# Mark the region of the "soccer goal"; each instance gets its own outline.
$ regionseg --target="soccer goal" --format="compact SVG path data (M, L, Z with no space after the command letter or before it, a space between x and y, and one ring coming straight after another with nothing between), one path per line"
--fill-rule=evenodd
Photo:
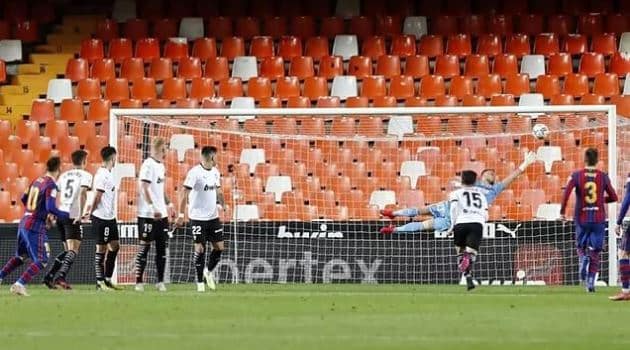
M449 192L456 187L461 169L494 170L500 182L517 169L527 151L535 151L539 159L503 191L490 208L490 222L486 226L475 278L482 284L542 284L569 285L578 283L578 260L575 249L573 223L560 221L559 212L563 189L572 170L583 167L583 151L590 146L599 149L600 167L608 172L619 193L630 167L630 123L617 116L613 105L593 106L589 105L528 107L297 108L240 109L111 109L109 130L111 143L120 151L115 175L120 184L117 205L123 246L117 271L119 283L132 282L136 238L137 172L152 139L162 137L170 144L166 158L168 196L176 199L186 172L199 161L199 148L209 144L219 148L218 167L222 175L222 189L228 203L222 216L227 234L227 250L216 272L219 281L226 283L457 283L459 279L451 239L445 231L410 232L381 235L378 230L391 222L380 217L380 208L424 207L445 200ZM192 235L187 229L176 229L169 245L168 273L172 282L193 282ZM617 205L609 205L609 232L599 282L617 284L616 240L612 229ZM552 132L542 141L531 134L533 124L545 124ZM572 218L575 199L572 195L567 213ZM419 217L412 219L422 221L430 217Z

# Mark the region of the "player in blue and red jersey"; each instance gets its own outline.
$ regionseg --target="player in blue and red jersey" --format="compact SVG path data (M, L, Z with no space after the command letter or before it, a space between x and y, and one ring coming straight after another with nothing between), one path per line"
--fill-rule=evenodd
M577 252L580 259L580 279L586 282L587 292L594 292L595 276L599 272L600 256L603 247L607 216L606 215L606 203L616 202L618 198L607 174L597 169L598 153L595 148L588 148L585 153L585 168L573 172L564 193L560 213L564 217L569 197L574 190L576 195L575 215Z
M618 237L622 236L621 246L619 248L619 274L622 285L622 289L619 294L609 297L610 300L617 301L625 301L630 300L630 227L629 225L622 235L622 229L623 221L630 207L630 173L628 176L625 186L625 195L617 219L616 233Z
M31 265L11 287L10 291L14 294L28 296L25 286L37 273L44 268L48 258L46 247L49 215L53 215L60 219L66 219L70 216L67 212L61 211L56 207L56 199L57 187L55 182L60 173L61 161L59 157L52 157L46 162L47 170L45 175L34 180L21 198L26 210L19 224L18 231L16 255L9 260L0 272L0 281L18 267L23 264L26 257L31 258Z

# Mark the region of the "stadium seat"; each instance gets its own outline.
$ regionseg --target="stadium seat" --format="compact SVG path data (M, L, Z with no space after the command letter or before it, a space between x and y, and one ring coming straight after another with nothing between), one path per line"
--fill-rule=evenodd
M553 96L560 93L561 90L560 85L560 81L558 77L554 75L539 75L536 81L536 92L542 94L545 99L549 99Z
M330 51L328 41L326 37L320 36L316 36L318 37L313 37L307 38L305 44L304 55L310 57L315 61L319 61L322 57L330 55Z
M73 83L85 79L89 77L89 65L87 60L82 58L78 58L74 59L71 59L67 61L65 73L65 78L70 79Z
M13 38L21 41L25 44L31 44L39 41L39 26L37 22L33 20L25 20L14 23L13 32Z
M454 107L458 106L458 99L456 96L450 95L440 95L435 97L435 106L438 107Z
M304 56L296 56L291 59L289 69L289 75L298 77L300 80L304 80L305 78L314 76L315 72L314 71L314 65L312 57Z
M268 16L264 16L262 24L262 35L269 36L275 39L277 39L282 36L287 34L287 20L285 17L277 16ZM262 3L256 3L259 4L265 4L264 2Z
M380 209L385 209L386 206L391 205L396 205L396 193L393 191L373 191L370 196L369 205L376 205Z
M508 14L499 14L490 16L487 22L487 30L489 33L493 33L498 35L505 36L513 32L513 22L512 17Z
M144 61L140 58L133 57L123 60L120 71L120 77L131 81L137 79L145 78Z
M153 36L160 41L165 43L166 46L169 42L171 38L178 37L178 23L176 19L170 18L162 18L153 21ZM187 42L186 38L182 38L185 44L187 49ZM166 55L167 51L165 46L165 56L170 57Z
M61 102L59 115L60 119L67 121L72 123L84 120L85 119L83 105L83 101L79 99L66 99Z
M470 76L478 78L486 75L490 73L488 57L484 55L473 54L475 55L470 55L466 57L464 69L464 75Z
M419 95L426 98L430 99L434 99L438 96L445 94L445 88L444 77L437 75L429 75L422 78L420 84L419 91Z
M235 220L243 222L258 220L263 216L260 213L258 205L254 204L239 204L235 206L235 210L234 217L235 215Z
M199 17L186 17L181 19L180 23L179 32L178 36L185 38L190 41L196 40L196 39L204 37L204 27L203 18Z
M246 164L249 166L249 172L253 174L255 170L257 164L265 164L265 149L242 149L240 156L239 163Z
M169 100L174 100L186 98L186 81L182 78L169 78L164 80L162 87L161 98ZM143 100L145 99L136 95L132 98L137 98ZM133 89L132 94L133 96Z
M90 77L98 79L104 81L115 78L116 77L115 72L115 61L111 59L101 59L103 60L98 60L93 63L91 67Z
M401 67L400 58L397 56L383 55L378 58L376 64L376 74L384 76L389 79L394 76L397 76L401 74Z
M155 79L157 81L162 81L169 78L173 78L173 66L171 58L165 58L159 57L161 58L156 58L152 59L149 66L148 77Z
M272 57L264 58L261 63L260 68L260 73L259 71L260 76L267 77L273 80L280 79L278 78L284 77L284 63L282 57Z
M431 25L431 29L433 33L443 36L448 36L456 34L458 31L457 16L443 15L441 14L432 19Z
M481 15L471 14L467 14L461 18L460 27L461 32L470 34L473 37L477 38L482 35L486 32L486 25L485 16Z
M239 57L234 57L234 61L232 69L232 78L239 78L243 80L247 80L253 77L257 77L258 73L256 57L252 56L237 56Z
M630 29L627 16L625 14L617 13L608 13L604 21L605 28L604 31L606 33L613 33L616 35L620 35L625 32L626 32Z
M392 55L403 57L413 56L416 54L416 50L415 37L412 35L398 35L400 36L395 36L392 40L390 51Z
M473 94L474 92L473 85L473 81L471 77L465 76L456 76L451 79L449 90L449 94L455 96L460 100L463 99L464 96Z
M276 91L275 96L283 100L291 97L300 96L300 88L299 79L296 77L282 77L277 80L276 87Z
M23 60L22 42L19 40L12 40L4 39L0 41L0 59L6 62L14 62Z
M373 60L375 60L379 57L386 54L385 42L385 38L382 36L370 36L363 39L361 50L361 55L368 57Z
M543 203L538 205L535 217L540 220L551 221L559 220L561 217L560 213L561 205L556 203L548 204Z
M401 29L402 25L400 16L396 15L377 15L376 18L375 28L375 32L390 38L394 36L399 35L402 33Z
M507 78L512 75L518 74L519 71L517 57L512 54L506 53L504 54L499 54L494 58L493 69L493 73L498 74L502 76Z
M434 57L440 56L444 54L444 43L441 36L433 35L426 35L421 37L418 45L418 54L433 58Z
M187 150L195 148L195 141L193 135L187 134L174 134L170 137L169 148L177 151L177 157L179 162L183 162L185 154Z
M377 116L364 116L366 117L359 118L359 122L357 126L356 131L357 135L372 137L383 136L383 123L381 118Z
M369 16L354 16L350 19L348 33L355 35L358 39L363 40L370 36L374 35L374 24L373 17Z
M245 43L243 38L239 37L228 37L223 39L221 50L221 56L225 57L231 61L236 57L245 56Z
M430 74L428 57L423 55L416 55L407 57L404 70L404 74L411 77L416 78L420 78Z
M515 102L514 95L510 94L498 94L490 97L490 105L493 106L512 106L516 104Z
M252 110L256 108L254 99L250 97L233 97L230 107L232 109L252 109ZM236 116L230 116L230 119L236 119L242 122L246 120L255 118L254 115L240 115Z
M413 35L417 40L424 36L428 34L427 18L423 16L409 16L404 19L403 26L403 33L407 35Z
M517 32L524 33L530 35L538 35L543 32L544 22L544 18L542 15L533 13L526 13L524 12L519 15L518 21Z
M519 58L525 56L530 55L530 44L528 35L520 33L518 34L511 34L506 37L505 44L505 52L508 53L513 54Z
M384 96L387 94L385 77L378 75L370 76L364 78L361 90L361 96L365 96L371 99Z
M574 18L571 16L564 14L552 14L547 17L547 30L560 36L565 38L571 33L575 33Z
M88 113L87 111L86 119L95 121L100 122L109 121L109 113L111 106L112 101L107 99L94 99L89 102Z
M451 78L457 75L460 75L459 63L459 59L454 55L443 55L437 57L435 61L435 74L440 75L447 79Z
M128 20L123 24L123 36L128 38L134 41L138 41L144 38L148 37L148 22L146 19L136 18L132 18Z
M626 76L626 74L630 73L630 55L623 54L619 53L614 53L611 57L609 65L609 71L618 75L619 76Z
M126 38L116 38L109 42L109 57L117 63L121 63L126 58L133 57L133 46L131 40Z
M230 100L237 97L241 97L244 95L243 90L242 81L240 78L236 78L235 77L224 79L219 81L218 90L218 96L220 96L227 100Z
M117 22L111 19L103 19L98 21L96 27L95 37L107 42L119 37L118 24Z
M104 50L103 41L99 39L84 39L81 43L79 57L84 59L88 61L88 62L92 62L98 59L102 59L104 56Z
M58 150L63 162L67 162L70 161L70 155L75 151L80 149L80 145L79 142L78 137L74 136L67 136L69 137L60 138L56 146L56 150Z
M331 126L331 134L337 136L354 136L356 133L355 128L355 124L354 119L347 117L337 118L333 119Z
M333 78L333 81L330 95L339 97L341 100L345 100L346 98L358 95L357 88L357 80L355 76L337 76Z
M611 73L600 73L595 76L594 82L592 90L593 93L601 95L605 97L611 97L614 95L619 95L619 82L617 74Z
M526 94L530 92L530 87L529 76L526 74L518 74L514 75L507 75L506 79L504 91L506 94L510 94L515 96L519 96L523 94Z
M293 16L290 20L290 32L297 37L302 40L316 35L316 24L315 19L311 16Z
M446 50L446 54L459 56L464 57L472 53L472 45L470 36L468 34L460 33L453 35L449 36L447 40Z
M581 34L569 34L564 40L564 46L562 51L567 53L571 55L580 55L588 51L587 42L587 37Z
M134 56L142 59L146 62L148 62L154 58L160 57L160 49L158 40L154 38L145 38L143 37L136 42L135 49L135 54Z
M358 80L366 77L372 75L372 63L370 58L365 56L354 56L350 58L347 71L349 75L355 76Z
M542 94L536 93L528 93L520 95L519 100L519 106L543 106L544 104L544 98Z
M540 55L524 55L521 64L520 74L527 74L531 80L537 79L541 75L545 75L545 61L544 56Z
M88 153L88 158L89 162L95 163L101 161L100 152L104 147L108 145L108 136L100 135L95 135L94 137L88 138L85 146ZM78 142L78 137L77 140Z
M484 96L478 95L465 95L462 99L462 106L486 106L486 99Z
M603 19L600 13L591 13L589 14L583 14L578 17L577 32L584 34L591 36L603 33Z
M64 99L73 98L72 83L70 79L50 79L48 82L47 95L46 93L47 98L53 100L56 104L61 102Z
M416 189L416 185L419 178L428 175L427 170L424 162L420 161L404 161L401 165L400 172L400 176L409 176L413 189Z
M598 74L606 72L605 71L604 56L599 53L590 52L586 52L581 55L579 66L579 72L588 76L593 77Z
M267 180L265 187L265 192L270 193L274 193L276 202L281 202L283 192L292 192L292 184L290 176L269 176Z
M87 139L97 134L95 125L93 121L87 120L82 120L84 121L79 121L75 123L74 128L74 135L78 137L80 145L86 145ZM50 139L47 141L51 142Z
M477 119L477 132L484 134L499 134L503 133L503 128L501 119L497 117L493 116L487 116Z
M554 146L542 146L537 149L537 159L543 161L545 165L545 172L550 173L552 169L552 164L557 161L560 162L562 161L562 151L560 147Z
M414 132L413 124L413 120L411 116L392 116L389 120L387 126L387 135L392 135L396 136L400 139L407 134L413 134ZM416 184L413 181L412 184Z
M326 79L322 77L309 77L304 80L303 91L302 95L309 98L311 100L316 100L320 97L324 96L328 96L328 84ZM299 93L299 86L298 91Z
M537 210L540 205L545 204L545 192L541 189L524 189L521 194L518 200L520 204L526 207L528 206L534 211L529 214L533 217L537 214Z
M534 43L534 54L548 56L554 54L560 53L560 46L558 36L554 33L541 33L536 36Z
M611 33L606 33L600 34L594 36L591 41L591 52L599 53L605 56L610 56L617 52L617 45L616 38L615 34Z
M282 57L284 60L289 61L294 57L302 56L303 52L302 47L302 42L300 38L293 36L283 36L278 44L278 56Z
M589 88L588 77L583 74L570 74L565 77L564 88L563 93L571 95L575 97L580 97L584 95L589 93Z
M552 54L548 57L548 74L560 76L562 77L572 73L573 71L572 64L572 60L570 55L566 53L558 53Z
M415 86L414 81L412 76L393 76L390 80L390 90L389 94L397 99L406 99L415 96Z
M217 52L216 41L214 38L199 38L194 41L192 48L192 57L196 57L205 62L209 59L217 56Z
M261 59L266 57L270 57L274 56L274 47L273 38L268 36L256 36L252 38L249 48L250 50L249 52L251 56L255 56L256 58Z
M327 79L332 79L337 76L343 75L343 61L342 57L338 56L323 56L320 61L318 75Z
M247 86L248 87L247 96L255 98L253 99L259 100L263 98L272 97L272 87L270 79L265 77L254 77L249 79Z
M164 44L163 55L164 58L167 58L175 62L179 62L182 58L188 57L188 44L185 38L175 37L168 37Z
M477 43L477 48L476 50L477 54L485 56L492 57L496 56L502 53L502 48L501 41L500 37L495 34L489 34L484 34L479 37Z
M367 97L363 96L358 96L354 97L350 97L346 100L345 107L350 108L354 108L369 107L369 100Z
M37 99L32 102L31 106L31 110L29 120L42 124L55 119L55 105L53 100L47 99Z
M130 90L130 94L131 98L142 100L144 102L148 102L149 100L157 98L156 85L155 80L151 78L142 78L133 80Z
M476 93L486 98L490 98L494 95L501 94L502 90L501 81L501 77L497 74L486 74L488 75L483 75L478 78L477 87Z

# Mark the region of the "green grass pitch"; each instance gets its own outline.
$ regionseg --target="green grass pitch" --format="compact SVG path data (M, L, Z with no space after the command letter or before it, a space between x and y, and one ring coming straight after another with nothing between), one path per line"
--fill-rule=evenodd
M627 323L630 317L630 304L609 302L606 298L617 289L600 288L596 294L587 294L579 287L480 287L469 294L461 286L355 285L221 285L219 291L202 294L193 291L194 285L171 285L168 293L159 293L150 288L143 294L128 290L109 293L97 292L90 286L78 286L72 291L49 291L37 286L30 286L28 298L9 295L8 286L3 285L0 291L0 349L74 349L158 350L213 349L231 350L290 349L294 350L317 349L485 349L587 349L596 350L627 349L630 343Z

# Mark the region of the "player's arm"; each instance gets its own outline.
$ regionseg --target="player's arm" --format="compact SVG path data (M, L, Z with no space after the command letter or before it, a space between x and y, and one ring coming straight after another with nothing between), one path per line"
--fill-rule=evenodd
M46 207L46 211L60 219L65 219L69 218L69 213L62 211L57 208L56 200L57 188L53 187L46 190L46 198L45 203Z
M182 226L184 221L185 213L187 206L188 197L192 189L193 188L188 186L184 185L182 191L180 191L179 196L179 203L178 208L177 221L176 222L178 226Z
M624 219L630 207L630 177L629 175L625 188L625 194L618 216L616 224L617 224L616 231L617 235L621 235L621 227L623 223L623 219Z
M28 195L30 190L30 187L28 187L24 192L21 197L21 199L20 200L25 207L28 199Z
M536 161L536 154L531 151L526 154L523 162L521 163L517 169L510 174L500 183L504 187L500 189L502 190L506 188L522 174L524 173L527 168L534 162Z
M449 207L451 222L451 226L448 231L452 231L454 227L455 223L457 219L458 212L457 208L458 204L458 199L455 193L451 193L448 199L449 203Z
M605 201L607 203L613 203L618 201L618 197L613 187L612 187L610 179L606 173L604 180L605 182L605 187L604 189L606 194Z
M568 202L569 198L575 187L576 186L576 182L574 178L574 175L571 175L570 179L564 191L562 200L561 205L560 213L561 217L565 217L566 206Z

